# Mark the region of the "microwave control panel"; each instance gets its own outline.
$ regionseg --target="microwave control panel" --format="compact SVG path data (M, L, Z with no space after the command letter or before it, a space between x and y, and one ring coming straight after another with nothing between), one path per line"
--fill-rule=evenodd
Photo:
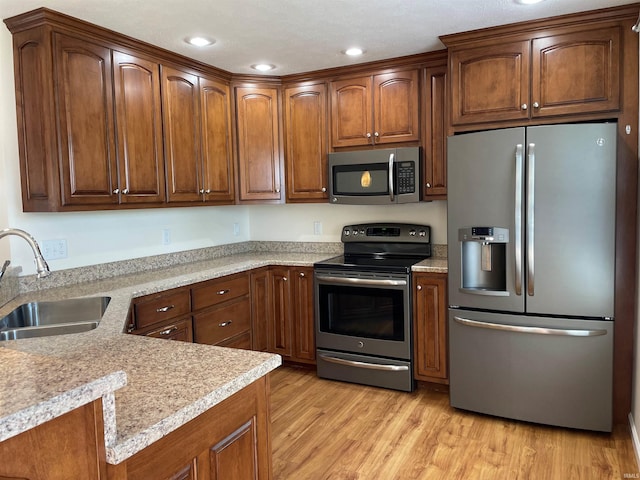
M396 165L397 181L397 194L415 193L415 187L416 183L415 180L416 171L414 162L401 162Z

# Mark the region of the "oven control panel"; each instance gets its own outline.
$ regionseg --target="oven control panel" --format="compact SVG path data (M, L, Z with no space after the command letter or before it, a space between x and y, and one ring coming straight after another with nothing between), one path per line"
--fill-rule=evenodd
M391 242L430 243L430 226L426 225L395 223L371 223L365 224L348 225L343 227L341 239L343 243L350 242Z

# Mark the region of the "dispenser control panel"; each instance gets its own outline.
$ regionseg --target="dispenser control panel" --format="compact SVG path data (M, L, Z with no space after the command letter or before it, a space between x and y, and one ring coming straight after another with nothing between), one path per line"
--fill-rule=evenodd
M487 227L475 226L473 227L463 228L459 230L459 241L465 242L466 241L494 242L495 243L508 243L509 241L508 229L497 227Z

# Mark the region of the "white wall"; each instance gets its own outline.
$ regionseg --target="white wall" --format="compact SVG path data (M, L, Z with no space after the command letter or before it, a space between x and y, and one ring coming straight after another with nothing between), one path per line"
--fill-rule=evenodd
M378 207L360 206L337 206L325 204L204 207L87 212L43 213L22 213L21 201L13 70L4 67L0 71L0 229L8 227L24 229L33 235L41 245L48 240L66 239L68 258L48 261L51 268L56 270L171 252L252 240L339 242L341 227L346 224L374 221L404 221L432 225L433 243L446 244L446 202L438 202ZM32 254L25 241L16 237L0 238L0 262L9 257L14 265L22 265L24 275L35 274ZM0 28L0 65L6 67L13 65L11 35L3 24ZM169 229L171 244L162 245L163 229ZM322 235L314 235L314 221L322 222ZM234 236L233 224L238 222L239 234Z

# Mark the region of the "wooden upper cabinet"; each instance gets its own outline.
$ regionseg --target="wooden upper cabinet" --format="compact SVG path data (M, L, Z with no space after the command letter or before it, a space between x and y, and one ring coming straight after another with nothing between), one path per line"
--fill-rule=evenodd
M419 79L417 70L410 70L377 75L340 80L331 82L331 117L332 147L369 145L415 141L419 140L419 115L418 86Z
M162 203L165 199L165 181L162 136L162 122L160 92L160 72L158 63L131 55L115 51L113 53L114 90L116 121L116 134L118 149L118 167L119 177L117 187L121 203L156 202Z
M423 141L424 162L423 175L423 199L428 200L442 198L447 194L447 163L446 152L448 119L447 112L447 104L448 78L446 65L425 68L424 109L425 115Z
M228 204L233 204L235 199L232 144L231 101L230 88L228 83L214 79L201 76L199 82L201 129L201 151L202 159L204 199L207 203Z
M326 201L328 197L327 133L327 97L325 84L312 85L286 88L284 95L284 122L286 178L286 197L288 202L303 202Z
M277 87L236 87L237 134L238 148L238 170L239 201L259 200L264 201L279 201L283 200L282 187L282 161L280 149L278 91Z
M165 154L167 169L168 202L190 202L202 200L202 181L200 149L200 133L199 110L198 77L194 75L170 67L162 66L163 114Z
M613 27L534 39L532 43L532 117L611 111L617 111L620 106L620 67L621 33L619 27Z
M58 112L57 119L58 123L61 178L61 205L81 205L117 203L119 197L113 193L117 185L116 158L114 135L111 59L111 49L63 34L55 33L53 37L56 86L55 99Z
M529 119L588 114L617 111L620 107L621 35L620 27L594 28L579 31L559 28L545 32L545 36L537 36L533 32L528 40L494 42L485 38L480 39L482 46L470 42L450 48L451 102L451 118L453 126L521 120L526 123Z
M233 175L231 140L231 123L229 86L221 81L188 73L174 68L162 66L163 92L163 110L165 134L165 151L167 167L168 202L205 202L221 204L234 202Z
M530 41L522 41L477 48L467 48L450 51L451 98L452 106L451 119L453 124L478 123L494 121L515 120L528 118L528 112L525 105L529 102L530 54Z

